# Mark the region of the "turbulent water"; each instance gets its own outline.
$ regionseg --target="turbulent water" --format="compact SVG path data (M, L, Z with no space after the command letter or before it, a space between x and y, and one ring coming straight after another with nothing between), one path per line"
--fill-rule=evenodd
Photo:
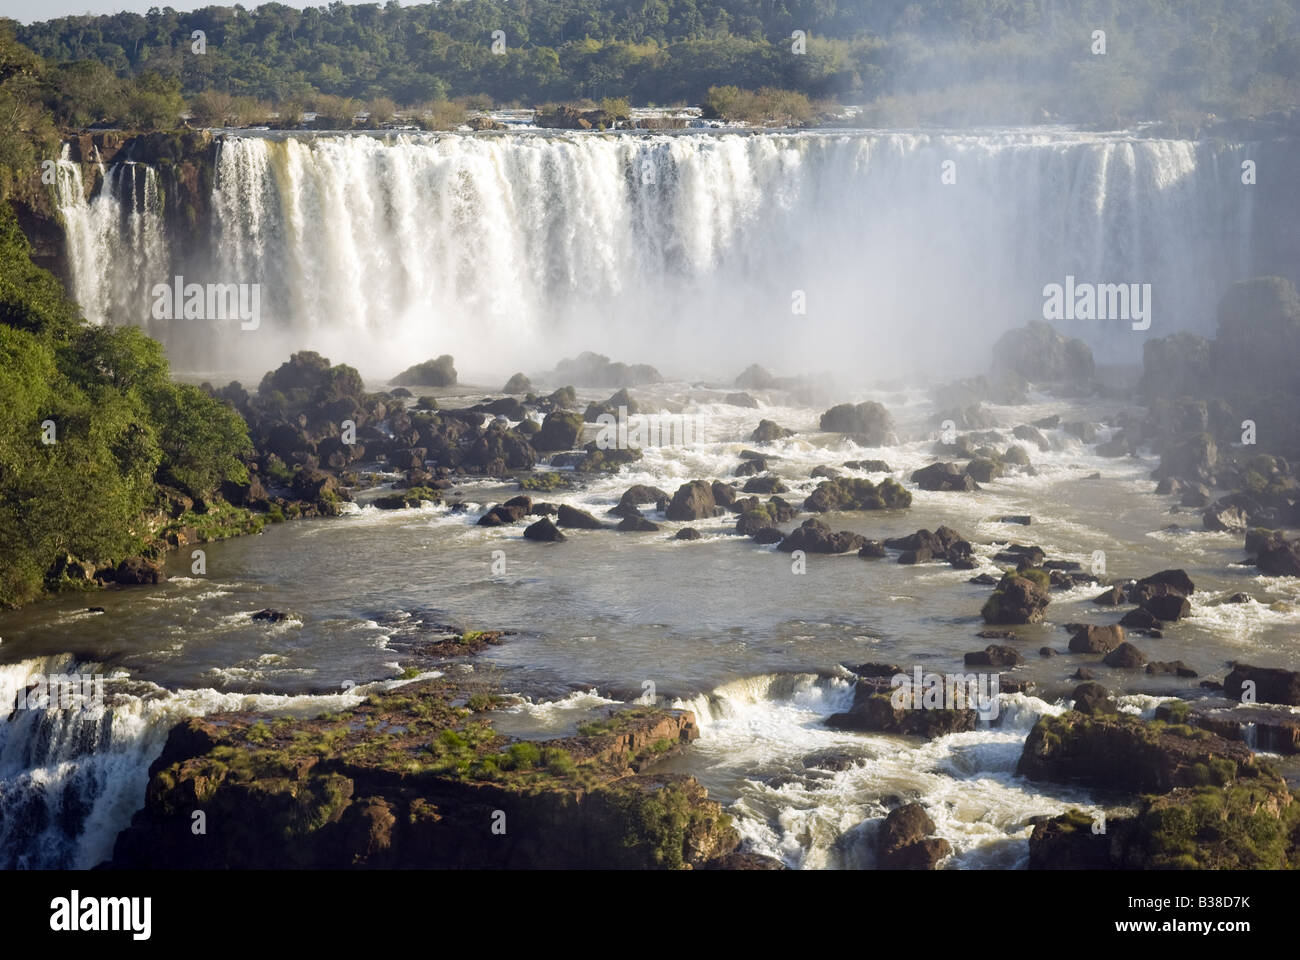
M882 457L900 481L931 460L937 412L922 386L878 388L911 368L959 358L982 370L1000 329L1041 315L1042 287L1067 275L1100 282L1152 282L1156 301L1150 336L1178 327L1212 330L1212 305L1227 284L1259 270L1260 219L1237 171L1259 148L1067 132L229 137L221 145L209 215L185 258L167 235L164 176L138 163L104 169L104 187L88 202L79 168L59 165L68 248L78 300L92 321L148 323L183 369L257 375L294 349L315 347L371 377L372 388L411 362L450 351L467 382L498 384L515 368L538 374L562 356L593 349L683 378L634 392L645 408L672 407L708 423L702 440L687 447L658 447L614 477L551 496L600 515L634 482L671 489L695 477L728 477L762 417L800 432L774 445L773 468L797 503L817 466ZM1022 866L1032 817L1107 800L1013 776L1022 743L1035 718L1068 707L1076 657L1036 658L1038 646L1066 647L1063 623L1115 619L1089 602L1096 589L1054 592L1047 623L1023 629L1034 696L1003 695L994 725L928 742L831 730L825 718L851 701L848 665L873 659L951 672L986 642L975 635L987 589L967 582L973 572L995 572L998 542L1039 544L1050 557L1088 564L1104 550L1110 577L1186 567L1198 586L1191 615L1159 639L1143 639L1151 660L1179 660L1219 678L1234 658L1300 669L1300 589L1294 580L1258 576L1243 560L1238 536L1201 531L1198 516L1153 495L1152 459L1103 459L1063 430L1046 431L1052 449L1031 451L1036 471L998 478L977 494L916 492L911 510L825 518L871 538L949 524L975 543L981 571L810 557L806 574L788 556L733 535L730 517L694 524L701 541L675 541L673 522L656 534L574 531L558 546L525 542L516 528L480 528L474 522L514 485L472 480L453 491L466 512L445 506L382 512L365 503L341 518L270 526L263 535L208 546L206 577L174 557L160 586L64 598L0 616L0 691L41 672L97 670L109 677L105 704L72 711L0 711L0 867L95 866L142 802L148 767L177 719L218 709L321 711L349 704L369 682L393 683L429 622L520 632L461 668L483 673L524 697L497 717L500 730L528 738L570 733L584 717L654 689L660 701L695 710L703 736L670 766L694 775L733 813L749 848L809 869L871 867L870 834L897 799L920 799L953 847L952 868ZM685 379L719 372L728 379L754 360L783 372L841 369L878 389L844 389L833 401L879 400L894 413L901 442L869 449L817 430L823 406L756 390L759 409L728 407L717 389ZM150 321L150 288L182 272L187 281L262 284L262 326ZM1037 395L1023 407L990 407L1008 428L1053 413L1099 421L1122 405L1104 401L1068 404ZM1137 673L1102 678L1147 713L1189 682ZM1138 356L1142 336L1125 325L1073 324L1103 355ZM274 625L251 621L266 606L294 617ZM1031 528L999 522L1004 514L1032 514ZM941 183L942 162L955 159L957 184ZM804 291L808 312L791 313L793 292ZM1253 596L1244 604L1220 604L1233 591Z
M63 177L70 257L82 303L93 321L150 323L176 355L228 371L248 364L249 355L309 345L331 356L347 356L369 375L390 376L402 358L452 352L465 370L493 372L586 349L620 353L688 375L729 370L719 359L743 345L745 359L807 369L839 367L856 374L959 362L1011 326L1042 315L1043 287L1071 275L1086 282L1153 284L1153 337L1179 327L1213 331L1213 307L1225 287L1262 259L1284 255L1255 224L1254 192L1240 184L1240 164L1277 146L1164 140L1058 130L955 134L879 132L773 134L575 135L229 136L221 143L209 218L194 231L196 251L184 258L160 238L157 176L130 163L111 169L107 187L87 205L71 173ZM191 282L261 283L263 326L256 332L202 321L151 322L149 289L178 273ZM1140 356L1140 337L1123 321L1095 321L1071 330L1111 359Z

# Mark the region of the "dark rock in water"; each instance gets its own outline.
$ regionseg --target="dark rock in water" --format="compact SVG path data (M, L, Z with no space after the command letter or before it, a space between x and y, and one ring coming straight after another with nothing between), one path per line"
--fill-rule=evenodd
M1192 484L1212 482L1219 462L1217 445L1213 437L1207 433L1202 433L1166 448L1161 458L1161 463L1153 475L1154 479L1160 480L1166 477L1174 477Z
M987 483L1003 475L1004 471L1001 464L986 458L978 458L970 461L965 469L965 473L980 483Z
M660 528L657 524L643 517L638 516L634 518L630 517L625 518L617 525L617 530L621 532L654 532L659 530Z
M1276 545L1271 545L1259 551L1257 558L1257 565L1261 572L1270 575L1300 577L1300 539Z
M820 428L824 431L854 435L866 446L880 446L889 442L894 428L892 417L880 403L869 401L854 405L841 403L823 413L820 419Z
M1021 624L1038 622L1043 619L1045 610L1050 601L1047 584L1038 579L1014 574L1005 574L981 612L986 624Z
M1044 646L1038 650L1040 656L1045 657L1057 656L1057 652L1050 647Z
M929 562L934 559L933 553L929 547L921 547L914 550L906 550L901 553L898 559L898 564L908 565L912 565Z
M1037 686L1035 681L1025 678L1021 678L999 675L999 692L1009 694L1028 694L1035 690Z
M1241 700L1249 682L1254 684L1253 691L1255 701L1300 706L1300 672L1276 668L1258 667L1237 663L1225 679L1223 687L1225 697L1235 700Z
M866 472L880 472L889 473L893 471L888 464L882 460L875 459L873 460L861 460L847 461L842 465L847 469L859 470Z
M972 584L985 585L995 585L1000 581L994 576L987 573L983 573L969 579L968 582Z
M1095 682L1086 682L1079 685L1073 692L1071 698L1074 702L1074 710L1087 715L1112 714L1117 712L1114 702L1106 688ZM1091 676L1091 672L1081 669L1079 673Z
M443 355L438 358L414 365L396 376L390 381L395 385L408 387L413 386L443 387L456 385L457 375L451 355Z
M749 438L752 442L761 443L769 443L795 435L793 431L782 427L771 420L762 419Z
M553 411L545 416L541 428L534 436L531 442L533 447L540 451L563 451L572 449L576 444L583 427L582 417L576 413L559 411Z
M732 508L740 515L736 525L736 532L745 535L751 535L764 528L773 528L778 524L789 521L797 515L798 510L778 496L773 497L765 503L752 496L735 502Z
M1106 655L1103 659L1104 664L1111 667L1132 669L1142 666L1146 661L1146 656L1131 643L1126 642L1121 644Z
M511 376L503 388L503 392L509 394L525 394L529 393L533 390L533 386L529 378L520 371Z
M834 714L827 718L827 726L837 729L922 736L932 738L952 733L975 730L978 716L974 709L954 709L926 707L922 695L924 691L912 689L911 696L920 703L921 709L914 709L911 702L895 704L895 700L900 697L907 699L908 692L891 687L892 676L862 677L855 686L853 705L848 712Z
M765 527L754 532L752 536L755 542L766 545L767 544L780 543L785 539L785 535L777 527Z
M1019 639L1019 634L1015 630L1003 628L1000 629L995 628L991 629L982 629L977 632L975 636L986 639L1008 639L1015 640Z
M1181 660L1167 662L1159 661L1151 661L1146 664L1146 673L1152 675L1160 674L1173 675L1184 678L1195 678L1199 675L1193 670L1187 667Z
M1032 870L1104 870L1113 868L1110 858L1110 843L1105 833L1094 834L1094 817L1077 809L1070 809L1064 814L1054 817L1030 818L1034 825L1030 840L1030 854L1027 866Z
M1012 544L995 555L994 560L1000 563L1009 563L1016 564L1018 570L1039 567L1044 563L1045 553L1040 547L1029 545Z
M642 514L638 507L630 503L623 503L621 502L606 512L606 515L617 517L624 519L628 518L635 519L640 518Z
M865 539L857 534L845 531L837 533L832 532L829 526L815 518L810 518L788 535L778 546L778 550L789 553L799 549L809 553L836 554L858 549L865 543Z
M677 540L692 541L701 539L700 532L690 527L685 527L678 531L674 538Z
M733 385L740 389L753 389L762 390L771 389L778 386L778 380L768 371L757 364L752 364L736 377Z
M759 405L757 401L746 393L729 393L725 395L722 402L728 405L740 407L757 409Z
M910 479L922 489L929 491L955 491L968 492L980 489L973 477L966 473L955 463L935 463L913 472Z
M160 563L141 557L133 557L121 561L114 572L114 581L120 585L136 585L157 584L167 579Z
M1030 525L1032 521L1030 515L1005 515L1000 518L1000 522L1004 523L1024 525Z
M1195 592L1194 584L1184 570L1178 569L1169 569L1157 573L1137 581L1139 586L1159 584L1167 586L1183 596L1189 597Z
M788 492L789 487L778 477L770 476L753 477L748 480L741 491L745 493L762 494L768 495Z
M810 478L815 479L836 479L841 476L841 472L833 467L822 465L813 469L810 474Z
M906 671L900 665L876 662L868 662L848 668L856 675L869 678L891 678L897 675L906 675Z
M741 460L766 460L781 459L769 453L761 453L753 450L745 449L738 455Z
M566 537L549 518L544 518L525 528L523 536L527 539L536 541L553 542L564 541Z
M1098 439L1098 432L1095 424L1083 421L1073 421L1062 424L1064 431L1076 437L1085 443L1096 443Z
M714 502L725 510L730 510L736 506L737 497L735 488L730 487L721 480L715 480L709 487L714 493Z
M559 510L558 506L554 504L546 502L535 502L531 507L528 515L540 517L545 516L553 516L558 514Z
M972 555L971 545L960 533L946 526L940 526L935 532L921 529L905 537L885 539L884 544L887 548L903 551L898 562L905 564L922 563L934 559L947 561L957 566Z
M604 529L604 524L589 513L572 507L562 503L558 508L557 522L560 527L565 527L583 529Z
M258 621L275 623L284 622L294 618L293 614L278 610L267 608L252 614L251 620Z
M969 666L983 666L1000 667L1015 666L1024 662L1022 657L1014 648L1003 645L989 645L982 651L966 653L964 657L964 665Z
M1061 419L1060 415L1051 415L1031 422L1033 426L1040 429L1058 429L1061 423Z
M710 484L702 480L695 480L682 485L673 496L665 511L666 517L671 520L688 521L711 518L716 515L718 509Z
M1051 446L1050 443L1044 435L1035 427L1028 425L1018 425L1013 430L1013 436L1017 439L1024 441L1033 443L1042 451L1049 451Z
M885 819L876 840L880 869L903 869L930 870L953 852L947 840L931 837L937 827L919 803L912 802L893 810Z
M752 477L762 473L768 469L768 465L766 460L761 458L743 460L742 463L734 470L734 475L738 477Z
M1205 484L1196 484L1183 491L1180 497L1180 506L1195 508L1205 507L1211 500L1211 492Z
M390 395L395 398L410 398L415 395L408 389L404 387L398 387L390 391Z
M488 527L506 525L517 522L529 514L531 507L531 503L517 503L510 502L492 507L478 520L478 525Z
M1089 669L1085 667L1079 667L1071 676L1072 679L1083 681L1091 681L1095 679L1095 674Z
M1252 600L1249 594L1242 592L1237 592L1223 599L1222 603L1235 604L1246 603Z
M96 606L86 607L86 612L91 613L105 613L106 611L104 607Z
M1155 491L1156 495L1181 495L1184 487L1183 481L1175 477L1166 477L1160 480Z
M1125 636L1123 627L1115 625L1104 626L1092 625L1081 625L1071 638L1068 649L1073 653L1108 653L1125 642Z
M1190 604L1187 598L1174 594L1159 596L1153 596L1143 602L1142 608L1161 621L1169 622L1181 619L1189 615L1190 611Z
M1093 598L1092 602L1100 605L1109 606L1118 606L1125 600L1125 593L1120 585L1115 585Z
M613 394L603 403L590 403L582 416L585 423L599 423L601 416L613 417L617 421L621 412L631 416L636 416L640 411L640 406L626 389L620 389Z
M620 504L640 505L650 503L660 504L666 506L670 498L669 494L659 488L640 484L636 484L626 490L620 500Z
M1040 568L1050 571L1078 571L1082 569L1081 564L1076 561L1050 560L1042 563Z
M876 559L886 557L886 549L881 541L867 539L858 551L858 557L865 559Z
M1078 710L1055 717L1044 717L1030 731L1015 773L1035 781L1049 781L1135 793L1166 793L1179 786L1193 787L1205 784L1209 770L1221 784L1241 775L1249 779L1262 775L1249 747L1200 731L1184 731L1175 726L1153 729L1148 723L1127 715L1098 715L1094 705L1092 716Z
M1158 629L1161 625L1160 620L1147 610L1139 608L1127 612L1120 621L1120 625L1126 628L1145 630Z
M803 757L801 762L805 769L823 769L838 772L850 769L863 759L860 755L841 750L827 749Z
M1242 532L1248 528L1249 520L1244 510L1238 506L1221 506L1216 504L1205 511L1203 515L1203 526L1208 530Z
M804 503L804 508L813 511L902 509L911 506L912 494L891 478L885 478L878 486L865 478L841 478L820 482Z

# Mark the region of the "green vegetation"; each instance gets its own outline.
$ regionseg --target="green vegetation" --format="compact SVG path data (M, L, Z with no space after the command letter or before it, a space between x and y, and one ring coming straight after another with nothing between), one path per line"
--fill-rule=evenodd
M949 4L922 4L906 0L533 0L467 0L406 6L372 3L297 9L274 3L251 9L218 5L186 13L162 6L142 15L73 16L17 27L19 40L51 63L40 82L61 123L82 125L102 121L137 127L174 125L183 92L197 124L274 122L292 127L308 108L320 113L316 126L340 127L383 123L403 111L424 127L445 129L485 102L528 104L587 101L616 116L626 104L703 103L712 115L804 123L826 98L867 105L863 120L871 124L1080 121L1258 115L1295 106L1300 65L1296 8L1266 0L1131 0L1063 0L1046 8L1037 0L970 0ZM1093 55L1092 31L1106 31L1106 56ZM205 32L204 55L192 53L194 30ZM504 31L505 47L493 52L493 31Z
M137 329L86 325L53 276L30 262L30 247L8 205L0 206L0 531L0 606L18 605L35 597L60 561L70 557L90 567L142 551L152 536L145 515L160 500L159 484L175 487L199 503L212 499L221 482L248 480L240 457L252 450L246 427L236 411L193 387L171 382L161 346ZM231 518L193 514L181 520L212 533Z

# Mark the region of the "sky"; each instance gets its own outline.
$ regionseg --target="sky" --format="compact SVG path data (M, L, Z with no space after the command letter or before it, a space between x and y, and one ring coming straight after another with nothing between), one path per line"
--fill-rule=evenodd
M0 16L26 23L52 19L64 16L86 14L111 14L125 11L144 14L152 7L164 7L169 6L178 11L188 11L208 6L233 6L237 0L152 0L0 0ZM281 0L285 5L300 8L311 6L326 6L329 0ZM242 6L252 9L269 0L243 0ZM402 5L407 5L411 0L406 0Z

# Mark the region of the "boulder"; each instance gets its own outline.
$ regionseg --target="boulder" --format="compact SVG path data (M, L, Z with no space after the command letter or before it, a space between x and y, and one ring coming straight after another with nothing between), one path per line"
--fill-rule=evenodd
M931 837L937 827L919 803L912 802L891 811L882 824L876 839L879 866L883 869L934 869L941 860L951 855L951 847L945 839Z
M581 529L604 529L604 524L588 512L577 509L566 504L559 504L557 514L557 526Z
M1085 682L1077 686L1071 695L1075 710L1086 715L1107 714L1113 714L1117 712L1115 704L1108 691L1100 684L1093 682ZM1087 672L1080 668L1079 674Z
M860 510L904 509L911 505L912 494L891 478L885 478L878 486L865 478L841 478L820 482L804 503L804 509L818 512Z
M1135 669L1146 663L1147 658L1137 647L1130 643L1124 642L1108 653L1103 659L1103 663L1109 667Z
M509 394L528 394L534 389L530 379L520 371L511 376L503 388L503 392Z
M1024 662L1022 657L1013 647L1002 645L989 645L982 651L966 653L964 657L964 665L969 666L1012 667Z
M760 443L770 443L794 435L794 431L782 427L770 420L762 419L749 438L751 442Z
M701 479L682 484L673 496L665 511L665 515L668 519L678 521L690 521L710 518L716 515L718 508L712 490L712 485Z
M998 339L993 347L994 369L1012 372L1034 383L1061 382L1081 384L1092 380L1095 367L1092 351L1082 340L1066 337L1045 321L1032 321L1025 326L1009 330Z
M552 411L545 416L541 428L532 438L532 446L538 451L566 451L575 448L583 427L583 420L581 416L573 412Z
M526 539L545 542L556 542L566 540L565 536L548 517L544 517L526 528L523 535Z
M819 422L820 430L853 435L865 446L880 446L889 442L894 429L893 419L883 405L873 401L855 404L841 404L829 409L822 414Z
M1248 682L1254 683L1253 692L1255 701L1300 706L1300 672L1276 668L1258 667L1240 663L1236 663L1224 682L1224 697L1241 701Z
M457 375L451 355L443 355L439 357L413 366L392 378L391 383L400 386L446 387L456 385Z
M832 532L829 526L815 518L810 518L784 538L778 547L779 551L789 553L799 549L809 553L835 554L859 549L866 543L865 538L855 533L844 531L837 533Z
M954 491L967 492L980 489L975 480L955 463L943 463L939 462L914 471L910 479L922 489L929 491Z
M1125 636L1123 627L1116 625L1105 626L1091 625L1080 625L1071 638L1069 645L1070 652L1091 654L1108 653L1125 642Z
M984 621L990 624L1024 624L1038 622L1043 619L1046 608L1050 601L1046 577L1041 571L1036 571L1040 576L1023 576L1012 573L1005 574L981 611Z

